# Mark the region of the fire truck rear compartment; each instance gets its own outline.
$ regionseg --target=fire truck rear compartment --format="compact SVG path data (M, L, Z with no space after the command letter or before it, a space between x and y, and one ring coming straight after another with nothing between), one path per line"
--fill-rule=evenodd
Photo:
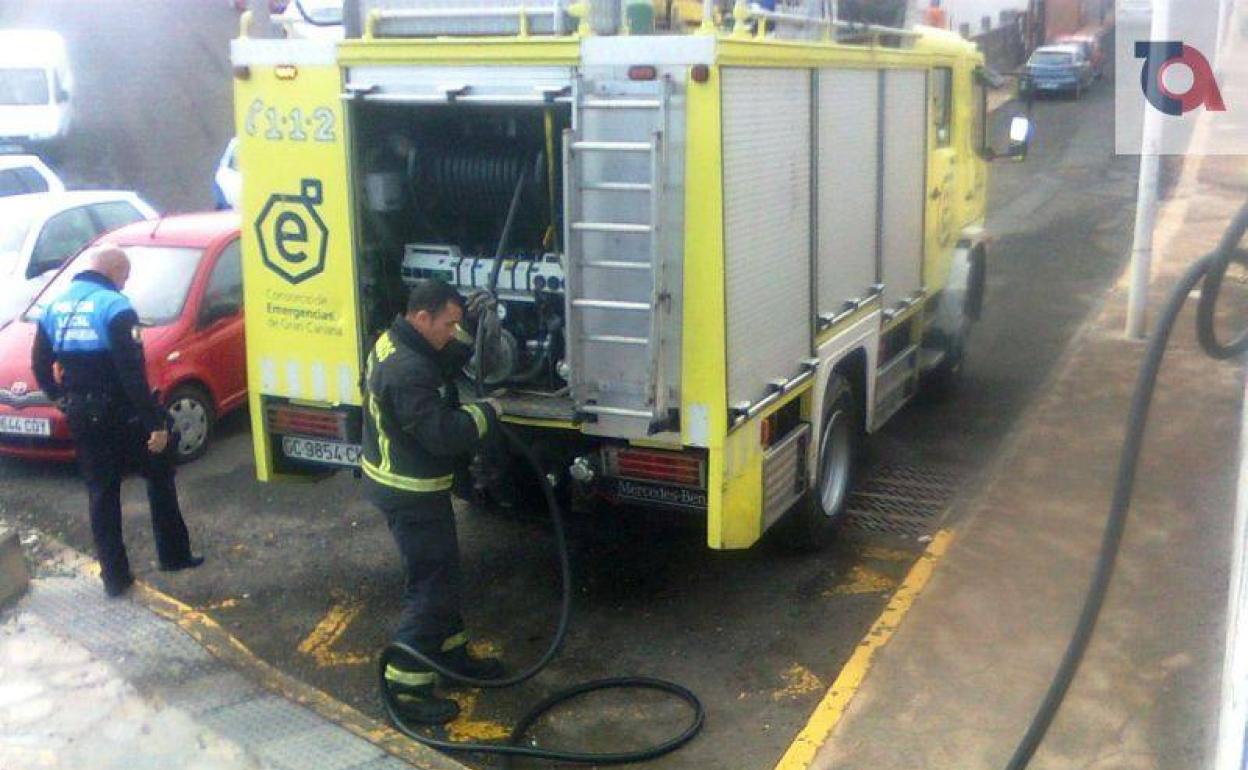
M572 412L560 366L564 357L565 282L562 243L562 136L571 123L568 104L514 106L446 103L414 104L364 101L353 106L352 121L359 185L358 236L361 247L360 294L370 342L405 306L408 290L417 280L436 277L455 285L463 295L488 287L497 254L503 258L496 283L503 334L502 353L486 364L485 381L492 388L515 390L521 411L545 418L569 418Z

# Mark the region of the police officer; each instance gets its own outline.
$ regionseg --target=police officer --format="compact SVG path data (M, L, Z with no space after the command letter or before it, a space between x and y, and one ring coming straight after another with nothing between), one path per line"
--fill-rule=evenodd
M187 531L179 507L174 480L174 461L166 415L154 398L147 381L137 313L122 292L130 273L130 261L119 247L102 247L83 257L91 267L73 278L68 290L48 304L38 326L32 356L34 374L43 392L57 403L67 418L88 492L92 532L106 595L118 596L134 583L123 541L120 496L122 477L135 469L145 477L157 553L162 571L175 571L199 566L204 560L192 554Z
M405 571L403 609L395 638L449 668L475 678L501 678L503 670L498 659L470 657L460 609L460 569L456 529L450 493L458 471L496 429L501 408L494 399L460 405L454 376L469 358L471 337L459 326L465 311L464 301L453 287L440 280L425 280L412 288L405 311L377 341L367 363L362 466L369 498L383 512L401 555ZM458 713L456 702L434 695L435 673L414 659L398 656L385 672L386 681L400 705L405 720L434 725L454 719ZM484 305L474 299L470 323Z

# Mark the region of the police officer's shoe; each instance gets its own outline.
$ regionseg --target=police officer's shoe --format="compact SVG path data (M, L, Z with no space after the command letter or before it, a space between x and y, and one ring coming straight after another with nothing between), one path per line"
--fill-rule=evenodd
M159 569L163 572L173 572L195 568L203 564L205 560L203 556L190 555L185 560L171 564L160 564Z
M107 596L113 598L118 597L124 594L132 587L135 582L133 576L128 575L119 580L104 580L104 590Z
M430 657L444 667L452 671L473 679L490 680L502 679L506 671L500 659L489 657L477 658L468 653L468 645L464 644L448 651L435 654Z

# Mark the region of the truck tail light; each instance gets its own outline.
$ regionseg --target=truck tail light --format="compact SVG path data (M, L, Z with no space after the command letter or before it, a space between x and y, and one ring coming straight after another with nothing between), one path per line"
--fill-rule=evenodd
M702 458L689 453L628 447L608 447L606 451L606 467L608 475L632 479L700 488L704 487L704 466Z
M340 412L310 407L300 407L283 404L268 406L266 410L267 423L271 433L331 439L338 441L348 441L346 420L346 415Z

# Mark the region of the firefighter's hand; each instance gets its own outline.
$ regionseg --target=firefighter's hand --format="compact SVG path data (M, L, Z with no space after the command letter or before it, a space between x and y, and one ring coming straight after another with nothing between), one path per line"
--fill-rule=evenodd
M493 398L486 398L481 402L489 405L493 410L496 417L502 417L505 413L504 409L500 400Z
M168 444L169 434L167 430L158 430L151 433L147 442L147 448L150 453L156 455L160 454L164 451Z
M485 290L477 290L470 294L465 303L465 315L467 319L474 322L480 319L485 311L494 311L497 306L496 298L489 292Z

